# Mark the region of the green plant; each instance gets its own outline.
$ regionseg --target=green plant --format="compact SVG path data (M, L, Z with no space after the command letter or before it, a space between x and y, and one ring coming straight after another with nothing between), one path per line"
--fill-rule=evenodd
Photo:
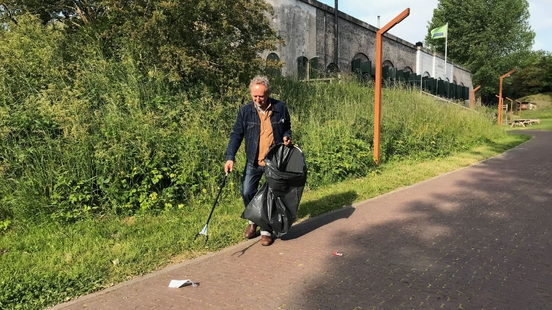
M247 85L214 90L200 82L176 83L171 73L149 64L135 53L140 50L125 40L117 41L121 46L104 46L102 39L92 28L84 26L70 31L54 22L44 25L35 16L20 15L17 23L0 29L0 111L0 289L0 308L40 308L108 286L167 264L175 254L185 259L227 246L241 240L240 172L244 165L244 153L238 154L235 170L228 179L212 233L223 237L204 247L189 241L201 227L220 183L228 138L239 107L248 98ZM377 167L373 160L373 86L346 76L342 80L326 83L308 83L285 77L273 78L273 96L286 102L291 112L294 140L305 152L309 174L305 198L308 205L303 216L312 216L415 180L403 175L397 182L358 185L370 189L366 195L354 188L354 181L377 179L385 173L384 167L407 161L409 167L418 162L435 160L486 143L509 146L506 132L493 123L492 113L468 111L437 102L406 87L388 87L383 90L381 141L382 163ZM333 194L323 202L309 201L309 193L332 186L338 182L349 182L347 191ZM229 65L225 70L240 70L241 65Z

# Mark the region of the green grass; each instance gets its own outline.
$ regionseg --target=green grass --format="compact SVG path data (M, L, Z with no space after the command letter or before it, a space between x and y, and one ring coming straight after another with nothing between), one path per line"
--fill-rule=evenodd
M521 100L525 101L529 101L537 104L537 109L531 110L516 111L513 116L514 119L539 119L541 123L523 127L519 126L511 127L510 130L552 130L552 96L548 93L543 94L539 94L527 96Z
M57 30L53 32L33 22L10 37L6 55L26 55L4 59L8 70L0 70L0 136L0 309L32 309L43 308L155 270L164 266L224 248L243 240L244 221L240 217L243 207L239 193L240 177L245 155L242 148L209 228L210 243L192 240L204 225L221 180L226 144L240 104L249 99L246 85L237 85L237 79L229 79L229 86L212 93L208 85L190 85L172 80L167 74L126 53L106 56L98 38L78 46L80 57L64 62L75 51L60 52L66 47ZM288 104L293 124L294 140L305 152L309 174L307 186L299 212L300 221L472 163L500 152L526 139L520 135L510 136L493 122L494 111L478 107L478 113L435 101L406 85L387 85L382 91L380 165L374 162L374 88L342 74L342 80L326 83L306 83L292 79L272 79L272 95Z
M544 119L540 119L540 123L526 126L527 127L516 126L507 128L510 130L552 130L552 118L546 118Z
M164 266L219 250L242 241L245 221L240 218L243 207L239 193L241 171L244 164L244 153L241 149L209 228L210 242L193 239L204 225L221 181L225 147L242 95L226 100L201 92L195 98L181 92L169 96L157 81L143 82L151 91L146 92L131 78L121 74L118 67L106 67L104 71L83 74L88 83L102 89L81 88L76 99L67 88L58 93L29 94L28 100L1 108L0 139L0 295L0 309L36 309L55 304L158 269ZM510 136L493 122L492 113L482 108L478 113L435 101L405 86L387 87L382 94L381 165L375 165L373 157L373 88L348 79L337 83L307 83L287 79L273 81L273 96L287 102L292 118L295 142L301 146L306 155L309 177L299 212L299 221L456 169L501 152L527 138L519 135ZM89 92L100 92L102 100L94 102L95 94Z
M550 107L552 103L552 93L541 93L539 94L529 95L522 98L516 99L523 102L530 102L537 105L538 109L541 110L546 109Z
M301 203L299 215L306 218L326 212L356 202L365 200L397 189L406 186L464 167L471 165L501 153L531 138L525 135L509 135L496 142L475 147L463 152L458 152L446 157L435 160L407 160L387 163L380 166L377 172L368 177L349 180L325 187L306 193ZM326 202L326 197L335 197L330 202Z
M211 207L210 201L186 210L171 210L158 215L145 215L129 217L108 216L80 221L70 225L47 223L37 226L19 226L0 237L1 292L5 310L17 305L24 309L35 309L62 302L77 296L95 291L149 272L241 242L245 221L240 218L241 202L234 192L223 191L224 195L215 212L209 227L210 242L204 243L202 238L194 241L195 234L200 231ZM494 143L476 147L438 160L408 160L383 164L369 177L352 179L305 192L300 206L298 222L435 176L467 166L500 153L528 139L522 135L509 135ZM25 296L25 300L16 300L20 295ZM15 278L17 283L11 282Z

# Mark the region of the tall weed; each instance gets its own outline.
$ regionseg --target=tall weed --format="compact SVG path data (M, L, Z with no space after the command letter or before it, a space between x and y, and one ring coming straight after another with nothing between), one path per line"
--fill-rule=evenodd
M79 44L69 44L70 37L55 27L45 27L30 17L22 22L17 34L3 32L13 50L2 49L0 62L10 70L0 72L1 88L6 91L1 100L0 125L0 227L8 227L9 223L52 219L58 222L72 222L89 217L108 214L129 215L187 208L192 202L205 201L211 197L220 178L228 136L239 107L248 96L245 84L242 89L226 89L223 94L213 94L201 85L181 88L156 68L142 68L139 60L125 54L104 56L98 39L91 32L79 37ZM347 77L327 83L305 82L282 77L273 79L272 96L286 102L291 112L295 143L302 147L306 155L309 172L308 186L312 188L351 178L364 177L379 171L373 160L374 94L372 85ZM424 159L444 156L505 134L484 114L462 109L436 101L404 86L389 85L383 90L381 133L381 162L405 159ZM239 171L243 164L243 152L239 152L237 172L231 176L230 190L237 193L239 189ZM16 79L8 79L6 72L15 72L18 66L24 69Z
M306 154L309 167L309 187L316 187L349 178L367 176L378 171L373 161L374 103L374 94L373 87L350 78L330 83L311 83L289 80L281 81L275 89L275 95L288 102L294 122L295 142L301 144ZM486 113L478 113L450 104L439 102L403 85L390 86L383 89L380 147L382 162L405 159L425 159L449 155L455 151L463 150L476 144L505 136L504 131L493 126L492 119Z

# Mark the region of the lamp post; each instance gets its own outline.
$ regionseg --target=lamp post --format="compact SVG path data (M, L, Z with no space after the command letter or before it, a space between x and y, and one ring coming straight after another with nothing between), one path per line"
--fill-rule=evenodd
M522 102L518 100L516 100L516 101L518 105L518 117L522 118L521 117L521 110Z
M502 101L502 90L503 80L504 78L509 76L515 72L516 70L515 68L500 77L499 94L499 98L498 117L498 125L501 126L502 126Z
M480 85L478 86L472 90L470 100L470 108L473 109L474 107L475 96L475 92L479 89L480 89L481 86Z
M514 121L513 120L513 100L507 97L505 98L510 101L510 122Z
M375 73L375 87L374 92L375 92L374 115L374 160L376 165L378 165L380 161L380 133L381 111L381 99L382 77L382 56L383 52L382 47L383 35L393 27L409 16L410 12L409 7L382 28L377 31L376 36L376 52Z
M502 99L498 94L494 94L496 95L494 96L498 98L498 106L499 110L497 114L497 121L500 125L500 120L499 122L500 117L501 105Z

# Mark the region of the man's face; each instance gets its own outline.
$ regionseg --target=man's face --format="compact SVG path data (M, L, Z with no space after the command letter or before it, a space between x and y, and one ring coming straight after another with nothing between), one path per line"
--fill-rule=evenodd
M269 94L265 86L261 84L256 84L252 86L250 90L252 99L256 105L260 106L264 106L268 99Z

